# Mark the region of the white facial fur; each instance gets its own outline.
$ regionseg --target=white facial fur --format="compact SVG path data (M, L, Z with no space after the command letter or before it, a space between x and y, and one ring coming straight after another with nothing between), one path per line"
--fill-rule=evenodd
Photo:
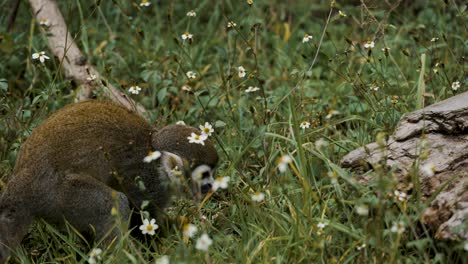
M211 187L214 181L213 175L213 171L210 166L206 165L202 164L204 165L200 165L193 170L191 175L192 179L192 185L193 191L196 191L201 194L203 190L206 193Z

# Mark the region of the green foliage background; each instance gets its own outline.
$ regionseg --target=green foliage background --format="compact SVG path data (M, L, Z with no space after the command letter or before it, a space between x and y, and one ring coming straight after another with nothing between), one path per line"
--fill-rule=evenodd
M167 214L172 218L185 217L213 238L214 243L207 253L194 249L195 239L183 240L178 224L168 224L164 237L137 239L124 232L123 238L104 251L101 261L106 263L127 262L137 263L152 262L161 255L168 255L173 263L452 263L466 261L463 241L450 243L433 240L433 233L419 221L419 216L427 205L415 192L406 203L397 202L386 194L395 191L397 183L391 171L381 168L368 172L377 181L369 186L358 185L354 174L340 167L340 159L351 150L373 141L379 132L390 135L402 114L418 109L417 102L424 100L426 106L466 90L466 50L467 46L466 5L461 1L337 1L253 1L252 6L245 1L151 1L150 7L141 7L138 2L124 0L94 1L60 1L60 6L73 37L89 61L94 64L105 78L124 92L135 84L143 88L139 95L129 95L148 110L148 117L157 127L180 121L196 126L207 121L215 125L216 141L221 158L217 174L230 177L230 188L218 192L198 210L197 205L183 199L177 200ZM3 189L12 170L20 145L49 114L72 102L78 87L60 72L60 60L53 57L47 47L47 29L37 24L26 1L22 2L12 31L5 31L12 4L5 0L0 3L0 57L0 185ZM22 262L85 262L90 249L97 245L86 245L72 229L65 233L41 222L34 226L15 257ZM278 157L288 154L294 161L284 174L277 170ZM52 58L43 64L31 59L32 54L43 50ZM400 235L390 232L392 225L401 220L407 229ZM265 201L256 204L249 196L257 191L267 194ZM364 205L369 208L369 216L358 215L355 208ZM324 138L329 144L318 149L313 143ZM183 32L193 33L193 41L182 41ZM238 66L243 66L247 72L245 79L238 76ZM376 47L366 50L363 45L368 41L374 41ZM187 71L195 71L197 79L187 79ZM305 33L314 36L310 42L302 43ZM257 92L245 93L249 86L261 88ZM451 90L455 80L462 85L457 91ZM312 125L302 130L299 125L305 120ZM322 230L316 226L320 221L329 224ZM196 18L185 15L190 10L196 11ZM234 21L238 26L228 29L228 21ZM424 53L428 58L423 66L420 57ZM416 89L423 80L426 91ZM192 92L182 90L183 85L191 86ZM420 69L426 70L424 78L420 79Z

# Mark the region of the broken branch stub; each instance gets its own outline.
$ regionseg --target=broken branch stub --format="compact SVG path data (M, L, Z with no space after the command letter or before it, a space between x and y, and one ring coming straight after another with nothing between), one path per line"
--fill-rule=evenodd
M405 115L398 124L394 134L387 141L384 148L376 143L372 143L352 151L341 160L342 166L362 171L367 165L380 164L384 163L389 167L393 167L401 188L406 190L414 187L408 177L415 167L419 166L416 171L420 185L422 201L430 201L433 195L437 195L421 215L421 220L427 225L436 231L435 237L439 239L447 239L451 240L468 239L467 219L468 215L468 156L468 91L417 111ZM368 177L360 177L360 182L367 183L373 179Z

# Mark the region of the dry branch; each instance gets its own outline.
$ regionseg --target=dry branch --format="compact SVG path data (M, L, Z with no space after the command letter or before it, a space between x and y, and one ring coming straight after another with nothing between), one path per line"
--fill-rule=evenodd
M389 167L397 168L396 175L399 181L400 189L408 190L416 187L410 178L412 172L417 174L420 185L423 201L427 201L432 196L441 190L421 216L422 221L436 231L436 238L455 240L468 240L468 230L465 226L468 213L468 91L443 101L406 115L400 121L393 136L388 140L383 148L376 143L372 143L351 152L342 159L342 166L362 170L366 165L385 164ZM422 168L429 164L433 165L434 173L426 173ZM373 180L367 177L361 177L360 180L365 183ZM427 158L420 158L427 154ZM412 169L417 167L416 172Z
M74 80L81 87L77 93L76 98L76 102L90 98L93 90L99 87L99 83L105 84L104 93L112 100L121 104L127 108L135 111L144 116L145 110L142 106L137 104L125 94L101 77L98 71L91 65L87 61L76 44L59 9L56 1L52 0L29 0L31 6L37 21L39 22L43 19L47 19L49 22L47 29L48 44L55 57L59 59L66 77ZM95 80L90 82L87 78L95 76Z

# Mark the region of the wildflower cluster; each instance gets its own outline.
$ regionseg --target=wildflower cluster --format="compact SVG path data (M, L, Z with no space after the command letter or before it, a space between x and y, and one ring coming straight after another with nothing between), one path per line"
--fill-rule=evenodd
M189 143L194 143L204 145L204 141L210 136L211 136L214 131L214 130L211 124L207 122L205 122L205 125L200 125L199 127L201 131L201 134L191 133L191 136L186 138L189 140Z

